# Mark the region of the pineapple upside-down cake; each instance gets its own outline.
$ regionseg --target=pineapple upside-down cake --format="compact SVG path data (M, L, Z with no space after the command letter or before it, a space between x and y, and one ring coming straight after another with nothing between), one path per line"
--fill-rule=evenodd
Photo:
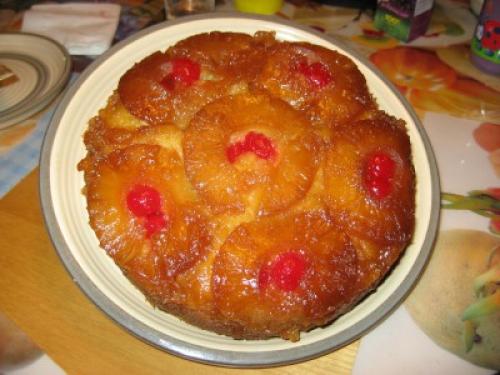
M307 43L277 41L272 33L259 32L254 35L216 32L191 36L162 51L155 52L134 65L121 78L107 105L90 121L84 140L88 153L78 166L83 173L90 223L102 247L153 305L201 328L241 339L261 339L277 336L296 342L303 331L323 326L351 308L387 274L411 240L414 228L415 186L410 144L404 122L380 110L369 92L363 75L349 58L337 52Z

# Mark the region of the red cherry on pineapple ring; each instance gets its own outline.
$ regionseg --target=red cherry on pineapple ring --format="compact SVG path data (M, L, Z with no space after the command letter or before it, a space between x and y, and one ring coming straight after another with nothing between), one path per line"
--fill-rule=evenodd
M370 155L369 155L365 162L363 173L364 184L370 195L376 199L380 199L384 198L390 194L392 190L392 179L393 179L396 167L396 162L387 153L381 152L376 152Z
M309 64L306 62L302 62L298 64L298 71L302 74L312 83L319 88L324 87L332 81L332 77L330 72L327 66L320 62L316 62Z
M189 86L198 80L199 80L201 71L200 65L196 62L190 59L186 58L175 58L170 61L172 65L171 72L167 76L162 79L160 83L166 90L171 91L177 87L178 85Z
M168 225L168 219L161 209L161 197L159 192L151 186L137 184L129 191L126 198L128 209L137 217L145 218L144 219L143 225L146 232L146 237L148 238L152 235Z
M146 185L139 185L139 184L132 187L132 188L128 193L126 199L128 208L135 216L140 217L144 217L161 211L161 199L160 194L157 190L150 186Z
M260 270L259 275L259 288L264 289L271 283L283 291L293 291L298 287L305 273L307 264L303 255L297 252L288 251L280 254L269 264L264 265Z
M244 139L236 142L227 147L226 152L226 156L230 163L234 163L239 156L243 154L248 152L252 152L258 157L262 159L267 160L273 159L276 155L276 149L274 145L270 139L264 135L256 132L251 131L246 134Z

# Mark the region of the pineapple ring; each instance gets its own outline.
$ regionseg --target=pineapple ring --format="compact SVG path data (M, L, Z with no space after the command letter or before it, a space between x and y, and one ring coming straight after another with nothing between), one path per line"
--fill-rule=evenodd
M343 307L352 302L350 292L356 287L357 271L356 253L345 235L333 228L333 224L325 212L309 212L295 215L280 215L261 218L253 222L242 224L232 232L221 248L214 262L213 279L214 300L216 308L229 323L240 329L243 337L261 336L263 331L268 335L276 335L294 341L298 339L299 331L324 324L340 313ZM263 275L269 268L273 281L263 283ZM294 264L296 276L292 275Z
M332 145L326 153L325 162L325 201L332 215L339 218L345 225L349 235L363 239L370 239L380 244L405 244L410 240L414 225L415 195L415 178L411 158L411 146L402 121L393 118L382 113L337 129L332 138ZM394 175L390 180L390 189L387 196L378 198L371 195L363 177L366 170L366 160L378 153L388 156L394 164Z
M134 282L139 284L152 294L165 293L164 289L174 288L165 284L165 280L170 279L202 259L208 251L210 240L206 222L189 193L185 193L183 187L190 188L185 176L182 163L176 152L153 145L134 145L112 152L105 158L94 162L92 173L84 169L87 185L86 193L91 226L94 230L101 245ZM164 220L148 234L148 218L134 213L129 202L131 191L144 186L159 193L161 205L155 214Z
M364 77L353 62L345 56L319 46L314 46L303 43L290 43L288 44L278 44L270 49L270 56L257 80L257 85L267 90L277 97L281 98L297 109L304 111L313 124L321 126L333 126L347 122L363 110L375 106L375 104L368 91Z
M313 180L317 167L317 142L315 136L307 127L307 122L294 110L283 101L261 94L247 93L220 99L208 105L195 116L186 130L183 143L187 176L196 190L215 212L240 212L249 209L263 215L284 209L305 196ZM272 143L276 156L268 160L258 157L253 153L245 153L232 163L228 158L228 150L250 133L262 135Z
M212 80L207 78L202 70L200 78L187 85L169 89L163 81L172 71L174 62L173 58L164 53L156 52L135 65L123 75L119 82L118 91L121 102L132 115L152 125L158 125L173 123L180 128L184 128L195 113L207 103L225 94L229 87L229 83L224 80ZM199 64L195 60L193 64Z

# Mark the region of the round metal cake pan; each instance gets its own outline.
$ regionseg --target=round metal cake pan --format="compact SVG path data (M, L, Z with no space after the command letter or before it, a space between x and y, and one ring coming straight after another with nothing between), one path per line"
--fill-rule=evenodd
M312 30L281 19L237 14L213 14L183 18L149 28L118 44L101 56L86 70L66 93L51 122L43 145L40 172L41 203L47 227L54 245L69 274L88 297L106 314L137 337L170 353L198 362L235 367L262 367L296 363L328 353L353 341L379 322L400 304L420 275L430 254L437 230L440 199L438 174L435 160L427 135L411 107L393 86L364 58L338 41ZM417 182L416 197L416 226L413 240L398 263L380 286L353 309L326 327L303 333L300 341L294 343L277 338L266 340L236 340L194 327L149 305L142 294L126 279L118 268L99 246L96 238L88 223L85 198L81 193L84 183L82 174L77 171L76 165L86 154L82 137L89 121L105 104L107 99L117 86L120 76L136 62L155 51L162 50L191 35L212 31L228 31L252 34L259 30L275 32L279 40L304 41L325 46L349 56L364 74L370 89L382 109L406 121L411 142Z

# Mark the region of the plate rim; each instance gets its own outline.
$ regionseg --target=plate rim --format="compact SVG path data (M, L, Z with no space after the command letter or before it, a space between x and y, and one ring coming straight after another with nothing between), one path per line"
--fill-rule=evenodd
M143 341L176 356L201 363L228 367L249 368L263 368L297 363L318 357L338 349L351 343L383 320L388 314L399 306L421 274L430 256L438 229L440 200L440 191L439 178L436 160L428 137L420 121L412 107L388 79L384 77L370 61L358 52L335 37L321 33L305 26L274 16L263 16L230 12L224 12L183 17L172 21L166 21L141 31L118 43L99 57L82 73L78 79L65 94L50 123L43 142L41 155L39 189L44 222L55 250L69 274L84 294L109 318ZM129 315L102 293L82 270L74 258L58 224L52 202L50 174L51 151L54 140L66 107L79 88L92 73L113 54L144 36L175 25L209 19L226 19L233 18L270 22L312 34L342 49L370 68L401 102L415 124L426 153L429 164L431 195L429 223L419 252L411 268L397 289L378 307L357 323L332 337L295 348L259 352L243 351L234 352L209 348L183 341L160 332Z
M65 86L69 79L72 63L71 56L62 44L50 38L43 35L19 31L13 31L11 32L0 32L0 36L5 37L27 37L35 41L41 39L48 42L54 46L60 51L61 55L64 59L65 63L59 76L52 86L48 86L48 90L42 95L37 95L29 105L25 109L19 108L16 110L22 112L17 116L10 115L7 120L3 121L0 118L0 131L16 125L41 110L64 89ZM45 62L34 57L29 52L29 50L25 50L24 54L16 53L16 54L24 57L27 56L34 60L45 68L46 68ZM0 52L5 53L13 53L11 50L1 51ZM44 80L48 80L46 75ZM39 91L43 91L44 87ZM44 70L47 74L47 70Z
M0 60L6 59L7 60L12 60L21 61L29 65L36 71L37 77L37 81L33 88L29 91L27 95L18 102L4 110L0 110L0 122L2 122L2 117L7 119L5 122L14 116L12 114L16 117L16 112L19 112L22 108L26 106L26 103L32 100L38 96L43 89L46 84L47 77L46 76L45 66L39 61L26 54L12 53L6 53L0 52Z

